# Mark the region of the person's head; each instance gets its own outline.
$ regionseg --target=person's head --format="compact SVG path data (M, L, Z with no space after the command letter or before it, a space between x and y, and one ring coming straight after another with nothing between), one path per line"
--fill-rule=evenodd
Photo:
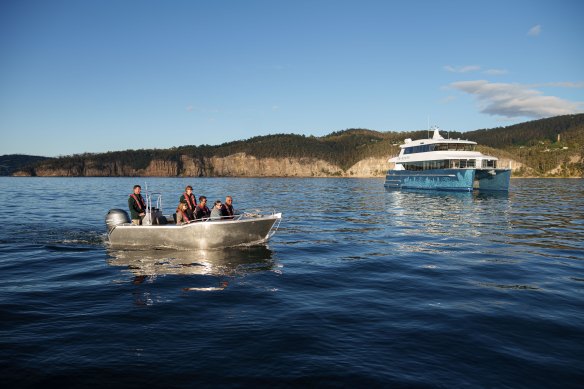
M184 201L180 201L177 207L177 211L183 211L187 209L187 203Z
M186 185L185 192L187 192L188 194L192 193L193 189L192 186L188 185L187 187Z
M216 200L214 203L214 207L219 208L221 208L222 205L221 200Z
M205 196L200 196L199 199L199 203L203 204L206 203L206 199L207 200Z
M225 203L229 205L233 204L232 203L232 197L230 196L226 196Z
M141 186L139 185L134 185L133 190L134 193L136 194L140 194L141 190Z

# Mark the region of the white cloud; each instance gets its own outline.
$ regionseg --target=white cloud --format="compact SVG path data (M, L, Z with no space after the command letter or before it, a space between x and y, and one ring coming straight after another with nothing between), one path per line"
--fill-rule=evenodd
M553 96L544 96L542 92L521 84L491 83L485 80L476 80L474 81L463 81L450 84L451 87L475 96L479 102L481 112L491 115L497 115L510 118L519 117L541 118L553 116L577 113L582 111L584 107L584 103L580 102L573 102Z
M491 75L503 75L508 73L509 72L505 69L489 69L483 72L486 74Z
M584 82L552 82L550 83L542 84L542 86L560 87L569 88L584 88Z
M529 30L527 33L528 36L539 36L541 32L541 25L538 24L529 29Z
M443 66L444 70L455 73L466 73L480 70L480 66L474 65L461 66L457 66L445 65L447 66Z

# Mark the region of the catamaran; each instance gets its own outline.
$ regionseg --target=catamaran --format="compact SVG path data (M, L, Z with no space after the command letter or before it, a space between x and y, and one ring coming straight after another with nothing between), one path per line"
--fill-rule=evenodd
M387 189L410 189L456 191L472 191L476 189L480 191L508 191L512 169L498 167L498 158L491 156L485 155L475 150L477 143L472 141L457 139L445 139L440 134L439 129L435 126L432 138L427 139L413 140L409 138L400 147L400 152L397 156L390 158L388 162L396 164L393 169L388 170L384 185Z

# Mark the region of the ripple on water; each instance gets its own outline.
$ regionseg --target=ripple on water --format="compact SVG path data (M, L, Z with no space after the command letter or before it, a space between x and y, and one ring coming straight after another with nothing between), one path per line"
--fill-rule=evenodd
M116 251L105 246L104 216L109 208L126 208L126 195L134 183L143 183L144 178L46 179L9 179L9 190L0 192L0 201L14 213L40 184L48 205L42 220L9 219L0 234L0 313L5 328L0 343L0 363L6 383L22 382L24 370L29 386L74 384L80 386L132 386L162 382L178 386L431 386L554 386L577 387L584 376L580 338L584 338L582 287L584 236L581 206L582 181L513 180L509 195L414 193L384 191L383 180L319 179L213 179L184 177L178 178L147 178L149 187L157 187L172 204L187 183L196 186L195 192L214 199L232 194L238 209L274 208L285 213L280 229L268 245L224 250L182 252L162 250ZM79 186L92 193L92 202L78 201ZM81 204L87 213L81 221L77 213Z

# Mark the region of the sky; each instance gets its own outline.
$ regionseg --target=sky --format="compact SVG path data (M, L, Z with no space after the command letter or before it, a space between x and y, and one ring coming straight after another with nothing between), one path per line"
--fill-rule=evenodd
M486 1L262 0L171 0L73 0L1 0L0 5L0 154L55 156L133 149L166 148L188 145L217 144L269 134L290 133L319 136L354 127L382 131L411 131L436 125L445 130L464 131L504 126L552 116L584 112L584 2L577 0Z

